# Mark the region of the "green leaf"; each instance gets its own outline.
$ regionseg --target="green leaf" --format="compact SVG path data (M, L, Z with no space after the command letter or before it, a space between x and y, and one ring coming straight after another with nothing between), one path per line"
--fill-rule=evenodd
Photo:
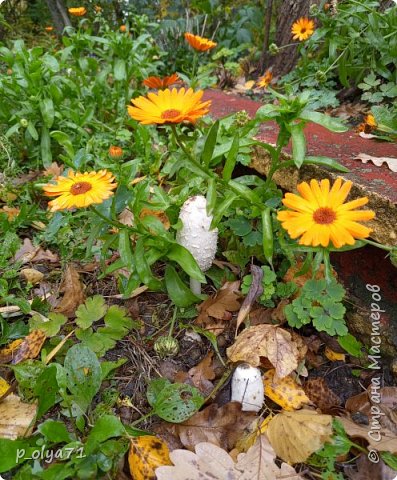
M212 126L209 131L205 142L202 154L202 160L204 165L208 167L212 159L217 139L218 132L219 128L219 120L217 120Z
M85 455L89 455L94 452L100 443L102 443L110 438L119 437L127 434L124 426L118 418L112 415L104 415L97 420L94 426L90 432L87 438L84 451Z
M290 126L290 130L292 141L292 158L297 168L300 168L305 158L306 152L306 142L304 132L303 134L305 124L303 122L298 124L294 124Z
M382 459L388 466L394 470L397 470L397 455L393 454L389 452L381 452L380 455Z
M107 308L105 304L104 298L100 295L96 295L87 299L84 304L80 305L76 311L76 323L80 328L85 329L91 326L95 322L101 319L105 315Z
M53 102L51 98L45 98L40 104L40 108L42 115L44 124L48 129L51 128L54 122L55 113L54 108Z
M18 440L12 440L0 438L0 456L1 460L0 465L0 473L8 472L16 466L21 464L28 459L31 458L32 453L37 450L37 446L30 446L30 442L28 439ZM23 453L23 457L19 456Z
M33 124L29 121L27 128L28 131L33 139L33 140L37 141L39 137L38 131L37 130Z
M227 224L231 229L235 235L242 236L248 235L252 230L252 226L250 221L246 218L241 216L238 216L238 217L230 219L226 222L226 226Z
M180 423L186 420L199 410L205 400L197 389L189 385L177 383L173 384L163 378L150 381L147 392L148 403L152 406L154 414L167 421L174 423Z
M217 227L222 218L225 213L236 199L238 198L236 194L231 192L229 192L223 201L215 208L214 213L213 219L211 223L211 229L213 229Z
M156 278L154 276L150 268L147 258L148 255L145 251L143 238L139 238L135 244L134 259L134 264L137 272L142 282L146 285L152 290L157 291L162 289L162 283Z
M173 244L166 255L167 258L178 263L185 272L191 277L203 283L207 283L204 275L197 264L197 263L193 256L186 248L181 245L177 244Z
M60 400L59 393L59 386L57 380L57 367L55 364L51 364L46 368L38 378L34 388L34 392L37 397L39 402L37 414L38 419L42 417L48 410Z
M74 158L75 154L74 148L69 136L65 133L61 131L51 131L50 136L56 140L65 150L68 156L72 159Z
M256 193L248 187L243 184L238 182L234 180L230 180L228 183L230 188L236 193L240 195L240 197L251 203L256 204L257 204L261 203L260 199Z
M47 337L52 337L58 334L61 328L67 321L67 317L62 314L58 313L51 312L48 316L48 321L44 321L44 317L42 315L36 314L30 319L29 323L31 330L37 329L43 331Z
M66 383L69 390L73 396L74 411L76 416L83 415L91 403L93 398L99 390L101 383L101 369L100 364L94 352L84 345L78 344L71 347L67 352L64 363L64 368L66 372Z
M130 267L134 262L134 258L131 247L131 243L129 231L126 229L122 229L119 233L119 241L118 248L120 256L126 267Z
M331 131L336 132L344 132L348 131L348 127L345 126L340 120L319 112L311 111L306 111L306 110L300 113L300 119L319 124Z
M53 443L68 443L73 440L64 423L60 421L56 421L51 419L48 419L43 423L38 426L38 431L45 437L46 441Z
M115 80L121 81L126 79L126 65L125 60L118 58L116 58L114 66L114 76Z
M202 300L195 296L189 288L185 284L181 279L179 275L175 269L172 265L167 265L165 273L165 283L168 294L174 304L179 307L187 307L198 302Z
M339 345L351 355L357 358L359 358L363 356L362 347L363 347L362 343L357 340L353 335L349 334L346 334L348 335L338 337L338 341Z
M313 164L332 168L333 169L341 172L348 173L349 171L350 170L339 163L335 160L327 157L317 156L308 156L304 159L303 164Z
M101 377L103 382L109 375L112 372L127 362L127 358L120 358L119 360L115 361L102 361L101 363L101 367L102 375Z
M214 178L210 178L208 181L208 187L206 199L207 201L207 215L212 215L216 204L217 196L217 186L216 182Z
M225 163L222 174L224 180L228 181L231 179L233 171L237 161L239 149L239 135L237 132L234 138L230 149L227 155Z
M50 166L52 162L51 141L50 135L47 127L43 126L41 132L41 141L40 146L41 156L42 162L45 167L49 167Z

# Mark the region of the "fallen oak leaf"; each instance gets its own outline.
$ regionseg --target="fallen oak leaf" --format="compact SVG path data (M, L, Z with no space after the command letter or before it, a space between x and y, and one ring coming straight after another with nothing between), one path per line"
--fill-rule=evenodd
M379 167L383 165L383 163L386 163L389 169L393 172L397 172L397 158L387 157L378 157L372 156L364 153L360 153L354 157L354 159L359 160L363 163L365 164L370 161L371 162L376 166Z
M291 464L299 463L306 461L309 456L323 446L325 442L330 441L332 434L332 416L328 415L317 414L317 412L309 410L300 410L298 411L288 412L284 411L274 416L267 426L266 434L270 442L278 457Z
M0 402L0 438L4 438L14 440L20 437L28 436L32 433L33 427L32 422L36 415L38 405L25 403L21 401L20 397L14 394L10 394Z
M252 264L250 268L252 276L252 281L247 295L243 302L238 314L236 325L236 335L237 337L237 332L241 324L244 322L251 310L253 305L257 299L257 298L261 296L263 292L262 280L264 272L263 272L262 268Z
M17 364L27 359L32 359L36 358L39 354L44 343L46 339L46 336L44 332L40 330L34 330L28 335L27 335L19 345L16 352L11 360L11 364Z
M158 480L223 480L227 479L234 480L276 480L280 479L299 480L303 478L289 465L283 462L280 467L275 462L276 455L265 436L260 436L252 447L245 453L239 454L236 463L226 451L210 443L204 442L197 444L195 448L195 453L184 450L175 450L169 455L174 465L156 468L156 476Z
M155 480L156 477L154 472L157 467L165 465L171 465L168 446L164 441L157 437L152 435L144 435L146 436L135 437L130 439L130 448L128 457L128 461L131 475L135 480Z
M72 265L68 265L65 271L62 283L62 290L64 294L63 298L54 310L55 312L64 314L66 317L70 318L74 316L76 311L80 304L84 303L85 297L82 284L80 281L80 277L78 272Z
M234 344L227 349L227 355L230 361L237 362L244 361L257 368L261 363L261 357L266 357L275 368L277 376L282 378L288 375L298 367L301 356L297 343L289 332L277 326L265 324L261 324L247 328L243 332L239 334Z

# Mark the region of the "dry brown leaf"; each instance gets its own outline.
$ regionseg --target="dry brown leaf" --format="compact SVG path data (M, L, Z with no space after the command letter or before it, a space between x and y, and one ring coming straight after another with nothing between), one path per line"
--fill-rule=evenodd
M394 454L397 454L397 436L389 430L385 428L381 428L380 430L371 430L373 425L359 425L346 418L340 417L335 418L342 423L345 430L348 435L353 438L361 438L367 441L370 446L375 450L380 451L387 451ZM375 428L379 428L377 424Z
M281 379L274 376L275 370L271 369L266 372L263 378L265 390L265 395L282 407L285 411L291 411L299 409L305 404L310 404L310 399L306 396L305 392L292 377L288 376Z
M251 265L250 269L252 277L252 282L248 292L239 311L236 323L236 336L238 330L240 326L245 320L249 314L257 298L261 296L263 292L262 280L264 272L261 268L255 265Z
M57 162L52 162L51 165L44 170L43 173L44 176L49 176L56 177L60 176L63 172L64 168L63 165L58 165Z
M168 230L169 229L171 225L168 217L164 211L160 210L155 210L147 208L143 208L140 213L139 217L142 219L148 216L152 216L160 220L166 230Z
M213 352L209 352L197 366L191 368L188 373L192 381L193 386L197 388L206 396L210 394L214 387L214 386L211 380L215 379L215 372L212 364L213 362Z
M33 427L32 422L36 414L37 408L37 404L29 404L22 402L18 396L14 394L10 394L5 399L0 402L0 438L5 438L13 440L24 436L28 436L32 433Z
M20 209L18 208L10 207L5 205L0 209L0 213L5 213L7 216L8 220L13 220L19 215L20 211Z
M266 324L254 326L244 330L237 338L234 344L227 349L227 355L230 361L235 362L244 361L257 368L261 363L261 357L266 357L271 363L276 370L277 377L283 378L288 375L297 368L301 354L297 343L289 332L279 327Z
M59 259L58 255L53 253L49 250L45 250L38 246L34 246L29 238L24 238L22 247L15 253L14 261L18 261L24 264L31 262L37 263L40 262L58 263Z
M126 208L119 214L118 219L118 221L124 225L129 226L135 226L134 215L130 209Z
M232 318L231 312L238 311L240 308L239 295L238 291L240 284L239 280L234 282L226 282L216 294L215 296L209 298L199 305L198 309L200 313L195 322L196 324L209 331L217 335L221 334L225 329L227 324Z
M155 480L155 469L160 466L165 465L172 465L169 456L169 450L165 442L156 436L147 435L145 436L135 437L130 439L130 449L128 459L131 475L134 480Z
M303 462L314 452L323 447L324 443L331 439L332 433L332 416L318 414L314 411L306 410L301 410L290 412L282 412L274 417L269 423L266 432L270 442L278 457L291 464Z
M36 358L39 354L44 343L46 339L45 333L40 330L34 330L26 336L17 348L17 351L15 352L11 361L11 364L17 364L27 359L32 359Z
M210 405L203 410L195 414L186 421L180 424L169 424L164 422L157 430L157 433L168 432L179 438L185 448L194 451L194 446L201 442L209 442L231 451L236 442L254 421L257 418L255 413L251 412L242 412L240 402L229 402L220 407L215 403Z
M44 274L41 272L35 269L31 268L26 268L21 270L20 274L27 282L32 284L33 285L39 284L44 277Z
M236 463L226 451L210 443L203 442L195 446L195 453L184 450L175 450L169 455L175 466L159 467L156 471L157 480L276 480L280 479L301 480L301 476L296 473L295 469L283 462L280 467L275 462L276 455L265 436L260 436L252 447L245 453L238 455Z
M364 153L360 153L354 157L354 159L359 160L363 163L365 164L370 161L371 162L376 166L379 167L383 165L383 163L386 163L389 169L393 172L397 172L397 158L387 157L378 157L372 156Z
M352 480L396 480L396 471L392 469L385 464L381 458L378 463L371 462L366 454L362 454L357 460L354 465L345 465L344 470L347 479Z
M54 310L55 312L63 314L69 318L73 317L78 306L83 303L85 298L82 284L80 281L80 277L78 271L71 265L67 265L64 275L61 289L64 293L63 298Z
M332 409L339 406L341 403L340 399L328 386L324 378L320 377L312 378L306 381L303 388L307 395L310 399L323 413L327 413Z

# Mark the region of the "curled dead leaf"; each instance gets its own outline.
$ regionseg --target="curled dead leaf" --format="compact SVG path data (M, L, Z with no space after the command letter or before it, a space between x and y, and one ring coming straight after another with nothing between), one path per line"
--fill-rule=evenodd
M71 265L67 265L63 278L61 290L65 293L62 299L58 305L54 310L55 312L63 314L69 318L73 317L78 306L83 303L85 298L82 284L80 281L80 277L78 271Z
M282 378L288 375L297 368L301 354L297 343L289 332L279 327L266 324L261 324L245 329L237 338L234 344L227 349L227 355L230 361L235 362L243 361L248 363L253 366L259 366L261 363L261 357L266 357L275 368L277 376Z

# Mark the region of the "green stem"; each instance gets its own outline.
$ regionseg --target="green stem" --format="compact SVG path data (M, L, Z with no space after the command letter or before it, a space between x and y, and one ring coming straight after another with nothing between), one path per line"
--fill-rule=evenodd
M155 413L153 410L144 415L140 418L128 425L131 427L132 427L140 423L148 418L149 418Z
M196 72L198 64L198 53L195 51L194 50L193 59L192 72L191 76L190 87L194 89L197 83Z
M332 283L333 280L332 269L330 261L329 251L325 247L323 250L323 261L325 269L325 278L328 285Z
M361 239L363 242L376 247L384 250L390 252L397 249L397 246L390 246L381 244L377 242L366 239Z
M172 335L176 319L178 309L175 305L175 308L173 314L168 335L168 337L172 337Z

